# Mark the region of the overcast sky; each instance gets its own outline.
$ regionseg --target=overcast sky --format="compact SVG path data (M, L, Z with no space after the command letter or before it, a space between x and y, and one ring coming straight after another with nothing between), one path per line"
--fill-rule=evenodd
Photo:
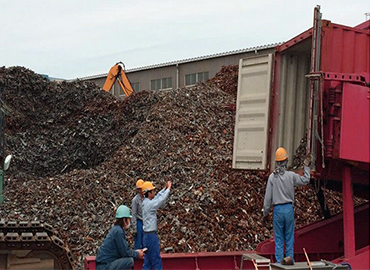
M312 27L314 6L320 5L323 18L338 24L355 26L367 20L365 14L370 12L370 0L321 0L321 2L308 0L271 1L265 0L138 0L134 1L120 0L59 0L0 0L0 66L23 66L36 72L58 78L71 79L106 73L117 61L123 61L128 69L212 54L265 45L286 41Z

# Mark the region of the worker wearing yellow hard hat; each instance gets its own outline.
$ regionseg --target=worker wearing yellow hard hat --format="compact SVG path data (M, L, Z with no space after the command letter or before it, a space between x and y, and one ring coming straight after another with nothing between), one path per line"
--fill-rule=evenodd
M136 188L137 192L136 196L132 199L132 216L131 221L133 229L134 243L135 241L134 248L137 249L141 249L144 247L143 244L143 227L142 206L142 202L144 198L144 197L141 190L144 182L144 180L140 179L136 181Z
M275 258L278 263L287 264L294 264L294 211L293 207L294 197L294 190L295 186L300 186L307 185L310 180L310 167L311 160L308 155L303 162L304 166L304 175L302 176L294 172L287 170L288 160L288 153L283 147L279 147L275 153L276 169L269 176L266 188L264 201L263 214L263 223L267 223L269 212L273 206L273 222L275 246ZM284 259L284 242L286 246L286 256Z
M284 148L280 147L276 150L275 155L275 161L283 161L288 159L288 154L286 150Z
M142 188L142 192L144 195L148 192L154 190L155 188L152 183L152 182L147 181L143 183Z
M165 188L159 191L157 195L155 193L155 188L151 181L144 182L142 187L142 191L144 195L143 206L143 219L144 241L144 246L148 249L144 259L143 270L149 270L151 269L162 270L162 261L160 255L160 247L159 240L157 234L158 227L157 224L157 210L164 205L166 200L169 195L171 187L171 183L172 182L168 181Z

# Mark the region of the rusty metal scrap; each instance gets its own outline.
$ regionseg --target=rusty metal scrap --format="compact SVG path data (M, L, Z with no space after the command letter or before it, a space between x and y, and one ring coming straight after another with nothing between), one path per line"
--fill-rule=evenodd
M10 114L6 116L6 151L13 154L14 162L5 176L5 202L0 207L0 218L7 220L38 220L47 222L57 229L62 240L67 243L81 268L83 256L95 254L113 223L115 208L122 203L131 206L131 200L135 194L135 183L138 178L153 181L159 191L169 179L173 184L167 205L158 212L159 237L162 251L174 252L227 251L254 249L258 243L272 236L272 228L262 226L262 208L267 176L260 172L235 170L231 169L235 113L221 108L226 104L235 104L237 69L225 67L213 80L192 87L162 92L143 91L132 95L124 100L120 100L101 90L95 84L81 81L57 83L48 81L24 67L0 68L0 85L4 90L2 99L10 109ZM323 218L312 186L307 186L297 189L295 206L297 228ZM333 214L341 211L341 195L327 190L326 198ZM128 239L132 244L132 236L128 233ZM362 202L357 198L355 203Z
M211 86L215 86L227 93L231 94L232 95L236 98L237 93L238 77L238 69L239 69L238 65L230 65L228 66L223 66L219 72L212 78L208 80L208 82Z

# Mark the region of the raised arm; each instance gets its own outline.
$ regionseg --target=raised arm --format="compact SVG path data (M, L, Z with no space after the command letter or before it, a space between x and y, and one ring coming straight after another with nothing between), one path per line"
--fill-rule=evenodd
M304 166L304 175L302 176L298 175L300 174L295 173L294 176L293 181L294 179L294 185L297 186L303 186L308 184L310 180L310 167L306 166Z

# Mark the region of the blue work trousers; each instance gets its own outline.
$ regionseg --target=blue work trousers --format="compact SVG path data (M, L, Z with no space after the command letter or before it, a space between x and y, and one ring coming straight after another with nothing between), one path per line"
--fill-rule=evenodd
M142 220L137 219L136 228L137 234L135 238L135 242L134 247L135 250L140 249L142 249L144 247L143 242L143 224Z
M294 226L295 226L293 205L290 203L287 204L275 205L273 215L273 223L275 243L275 254L276 262L279 263L283 260L284 256L284 242L286 246L286 256L290 256L294 262Z
M142 270L152 270L150 269L157 270L162 270L162 261L160 255L160 249L159 240L157 234L157 233L152 232L154 233L144 233L144 247L147 247L148 250L145 254L144 258L144 262Z
M131 270L134 265L134 259L131 257L124 257L126 258L121 258L114 261L108 264L97 264L96 269L97 270Z

